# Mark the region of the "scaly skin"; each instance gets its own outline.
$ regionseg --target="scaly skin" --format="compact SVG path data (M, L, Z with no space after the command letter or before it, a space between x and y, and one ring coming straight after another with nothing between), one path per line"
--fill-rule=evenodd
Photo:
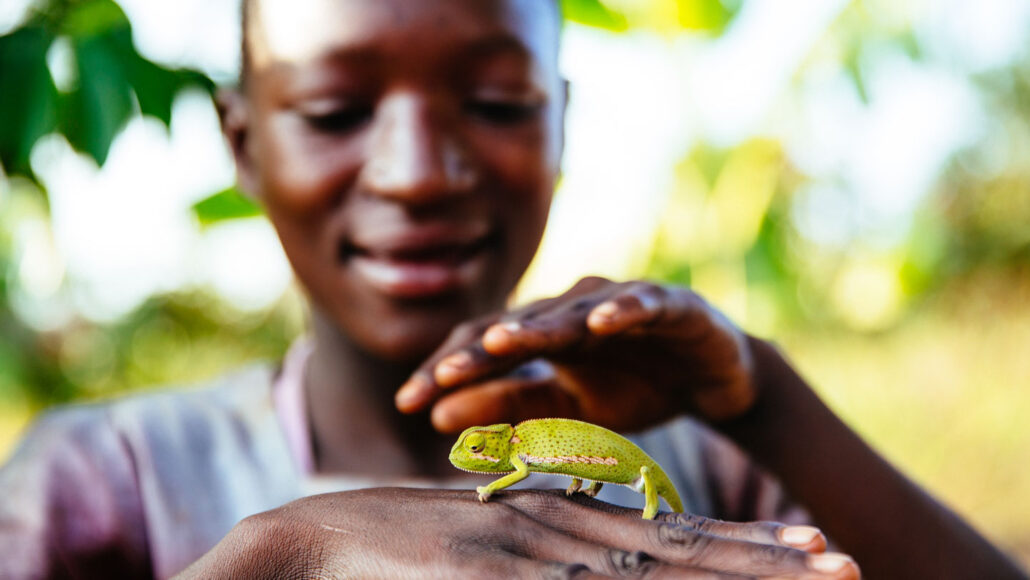
M602 427L577 420L552 418L525 421L514 426L505 424L469 428L462 433L450 452L450 461L456 468L475 473L508 473L487 486L477 487L480 500L485 502L491 494L524 479L531 472L559 473L573 478L567 494L579 491L595 496L603 483L623 484L645 494L646 502L642 518L652 520L658 509L658 497L663 498L675 512L683 512L683 506L673 485L659 465L641 449L623 436ZM592 482L581 490L583 479Z

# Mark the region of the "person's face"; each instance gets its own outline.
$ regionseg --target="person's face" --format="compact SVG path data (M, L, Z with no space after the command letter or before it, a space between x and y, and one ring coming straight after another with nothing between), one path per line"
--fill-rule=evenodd
M565 88L557 70L557 16L545 0L257 0L249 33L250 63L245 95L231 102L223 114L243 185L261 199L295 271L319 310L364 349L388 360L415 361L433 350L456 323L501 306L536 251L545 223L561 154Z

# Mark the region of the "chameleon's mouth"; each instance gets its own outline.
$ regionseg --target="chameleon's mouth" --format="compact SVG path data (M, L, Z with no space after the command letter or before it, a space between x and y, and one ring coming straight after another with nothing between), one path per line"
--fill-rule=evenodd
M511 473L515 471L514 469L510 470L500 471L497 470L493 471L486 471L469 469L461 467L454 465L454 467L462 471L469 473L487 475L497 475Z

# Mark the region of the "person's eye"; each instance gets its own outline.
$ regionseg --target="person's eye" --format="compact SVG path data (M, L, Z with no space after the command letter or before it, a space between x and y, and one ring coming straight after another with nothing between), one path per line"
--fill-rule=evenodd
M466 113L479 120L490 124L502 126L519 124L537 118L542 108L541 104L510 101L477 99L467 102L465 106Z
M349 105L329 109L322 111L302 111L301 116L309 126L317 131L325 133L345 133L358 129L372 119L373 111L372 106L362 105Z

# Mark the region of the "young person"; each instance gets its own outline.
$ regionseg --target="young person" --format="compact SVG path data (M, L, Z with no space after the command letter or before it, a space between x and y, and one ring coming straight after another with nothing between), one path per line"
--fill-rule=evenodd
M551 0L250 0L245 21L244 83L220 100L224 130L234 152L242 186L262 202L311 301L312 333L292 349L279 372L258 366L204 388L173 391L55 412L40 420L0 476L0 559L10 577L127 576L242 577L600 577L611 576L856 578L859 570L849 556L823 553L827 543L818 528L761 522L734 524L701 516L743 520L800 518L780 491L723 439L685 415L694 416L732 440L777 477L818 524L874 578L1018 578L1022 574L979 535L888 466L833 415L769 343L746 335L687 289L590 278L558 297L506 311L505 300L537 249L558 172L566 88L556 68L560 17ZM471 491L480 479L457 474L446 460L454 433L463 427L542 416L572 416L629 432L672 473L692 515L664 515L654 522L641 520L638 511L552 492L506 491L482 505ZM638 500L609 485L601 498L621 503ZM535 475L529 483L554 484Z

